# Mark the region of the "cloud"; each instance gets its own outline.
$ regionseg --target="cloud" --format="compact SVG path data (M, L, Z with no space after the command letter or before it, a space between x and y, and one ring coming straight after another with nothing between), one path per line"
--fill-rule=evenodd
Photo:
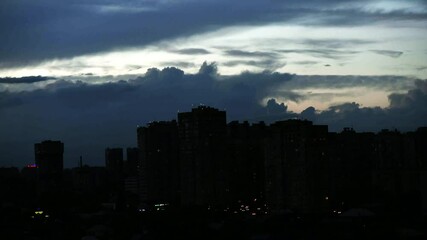
M218 74L218 69L215 63L208 64L205 60L200 68L198 74L203 75L205 75L214 76Z
M194 62L179 61L173 62L169 61L167 62L162 62L161 65L164 66L174 66L182 68L191 68L196 67L196 64L192 63Z
M345 127L353 127L357 131L372 131L376 132L384 128L390 128L394 126L391 124L393 116L388 115L386 111L378 107L369 108L365 108L354 102L350 103L344 103L339 105L331 106L328 110L315 114L315 123L320 124L328 124L331 131L341 131ZM414 130L406 128L401 130ZM394 125L398 126L402 127L402 125Z
M85 76L94 76L94 74L92 73L83 73L80 75Z
M266 108L267 112L269 115L273 115L286 114L287 112L287 106L284 105L284 103L278 104L275 99L269 99L267 102Z
M228 109L228 119L245 119L266 116L267 112L261 102L271 88L275 88L292 78L293 75L268 72L256 73L246 72L239 75L222 76L218 75L216 64L204 62L197 74L187 74L175 67L169 67L161 69L154 68L148 69L145 75L128 81L121 81L96 84L91 84L80 81L57 80L53 83L48 84L45 88L32 91L14 92L1 92L0 97L0 128L2 132L0 138L0 151L3 155L2 163L9 163L13 165L21 166L32 161L32 153L30 149L26 155L17 154L19 147L32 146L35 142L47 139L58 139L64 141L66 148L66 166L73 165L80 154L91 164L103 164L103 148L110 146L135 146L134 136L136 126L155 120L165 120L176 118L177 111L189 111L193 105L201 103L223 109ZM1 147L3 143L8 143L9 149L5 149Z
M416 88L410 90L406 93L402 94L396 93L390 95L389 98L390 104L390 108L395 109L416 108L418 112L418 110L425 107L427 103L427 80L423 81L419 80L415 82L415 84ZM427 109L426 111L423 112L427 112Z
M127 48L142 47L159 42L209 32L231 26L257 26L278 23L309 26L343 26L368 25L378 22L393 22L400 20L422 22L426 20L425 3L419 1L415 4L403 7L394 7L392 11L372 11L372 9L381 9L385 6L392 6L394 2L382 1L384 6L371 6L367 9L362 6L367 5L368 1L351 1L345 2L332 0L288 1L269 1L269 5L262 0L234 1L221 0L217 1L121 1L115 0L91 2L76 0L59 3L53 0L29 1L17 1L5 0L0 2L0 8L2 12L0 16L0 44L1 48L0 63L1 68L27 65L54 59L60 59ZM364 40L310 42L315 45L324 47L345 46L357 44L365 44ZM415 9L425 9L422 11L412 11Z
M174 51L174 52L182 54L193 55L199 55L210 54L210 51L207 50L202 48L184 48L186 49L181 49Z
M8 108L12 107L16 107L22 104L22 100L18 97L8 92L2 92L0 95L0 109Z
M0 61L0 67L22 66L52 59L65 58L131 47L140 47L157 42L209 31L227 26L252 22L255 18L257 23L267 22L271 21L270 15L280 11L273 6L258 0L251 0L242 4L238 2L221 1L217 2L205 1L178 1L171 6L170 1L160 4L152 3L156 1L145 1L141 4L137 1L109 1L107 6L104 1L93 2L90 8L86 2L74 1L69 1L60 4L52 0L35 1L0 1L0 7L3 11L0 17L0 44L1 48ZM136 11L132 14L128 14L127 10L136 9L153 8L157 9L153 11ZM106 9L115 14L106 14L98 9ZM92 8L98 4L102 8ZM240 14L235 14L238 8ZM222 17L217 17L220 11Z
M326 75L313 75L307 76L301 75L297 75L294 77L294 81L290 81L285 84L287 88L295 90L308 89L341 89L359 87L364 87L372 89L381 89L385 91L398 91L407 90L411 89L414 85L415 79L409 77L401 76L369 76L347 75L340 76Z
M409 14L413 13L417 14L421 13L427 13L427 9L425 1L420 1L414 0L416 1L386 1L368 2L368 3L361 6L362 10L367 12L378 13L409 13Z
M32 83L41 82L51 80L56 78L51 77L39 76L24 76L26 77L21 77L17 78L11 77L0 78L0 83L11 84L15 84Z
M353 55L359 53L359 51L348 50L344 50L324 49L283 49L285 50L280 50L280 52L285 53L294 53L307 55L312 56L318 58L323 58L339 60L340 59L347 59Z
M422 0L418 1L398 1L390 0L378 1L363 0L359 1L343 1L339 2L329 1L319 1L316 10L323 13L319 14L317 19L315 18L304 19L306 24L316 25L355 26L365 25L379 22L395 24L399 22L410 21L423 21L427 19L427 6L426 2ZM320 6L323 2L324 6Z
M339 131L345 127L352 127L359 131L378 131L385 128L392 129L396 128L402 131L411 131L421 126L427 126L427 110L425 107L427 104L427 80L417 80L414 87L405 93L394 93L389 95L390 106L388 108L370 107L363 107L359 104L354 102L350 103L345 103L332 106L325 111L318 112L312 107L308 108L301 113L302 117L312 120L319 124L329 124L331 131Z
M293 89L287 89L285 86L283 90L283 88L286 84L281 86L283 87L282 88L278 89L271 89L269 95L277 98L284 99L295 102L297 103L306 98L306 96L298 93L292 90Z
M364 107L357 103L349 103L337 104L322 112L318 111L313 107L305 109L301 114L290 111L285 101L299 101L307 96L292 91L305 84L313 86L350 86L355 83L376 86L380 86L381 82L391 90L404 85L400 83L409 81L397 78L334 76L300 76L269 71L257 72L244 72L234 75L220 75L215 63L204 62L196 74L186 73L174 66L161 69L154 68L148 69L145 75L125 81L118 81L96 84L92 84L79 81L57 80L41 89L30 91L0 93L0 128L3 132L0 136L0 152L3 157L1 164L21 166L33 161L33 143L47 139L57 139L65 142L65 166L74 166L82 154L89 164L104 165L103 152L105 147L114 146L126 147L135 145L135 129L137 125L143 125L151 121L175 119L178 111L189 111L193 105L203 104L227 110L227 121L237 120L264 121L271 122L293 117L307 118L318 124L328 124L332 130L339 130L343 127L354 126L356 130L378 130L386 127L396 127L402 130L411 130L426 123L426 81L414 81L405 93L390 94L390 107L385 109ZM354 83L343 83L347 81Z
M311 121L315 121L317 120L316 115L316 110L313 106L309 107L304 110L300 113L300 117L303 119L310 119Z
M356 39L339 39L329 38L327 39L306 39L301 41L303 44L314 47L321 48L330 48L334 49L339 48L345 48L376 43L377 42L372 40Z
M268 59L264 60L236 60L223 62L222 65L230 67L233 67L241 65L244 66L251 66L263 69L268 69L272 71L274 71L285 66L287 62L283 62L279 60L273 59Z
M240 57L266 57L273 58L278 56L277 53L271 52L253 51L234 50L228 50L224 52L229 56Z
M397 58L401 56L404 52L400 51L386 50L372 50L370 51L381 55L382 55L394 58Z
M295 61L291 63L294 63L292 64L303 65L314 65L320 63L317 61Z
M134 14L144 12L155 11L156 9L152 7L143 7L129 6L111 5L94 5L90 7L95 11L99 13L106 14L115 14L119 13Z

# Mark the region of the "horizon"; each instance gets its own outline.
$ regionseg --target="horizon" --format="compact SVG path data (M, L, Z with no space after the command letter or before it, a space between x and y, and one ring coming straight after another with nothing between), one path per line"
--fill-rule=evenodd
M339 130L330 131L331 130L328 124L316 124L312 121L306 119L295 117L274 121L261 121L235 120L226 120L226 124L227 128L231 123L248 123L250 127L251 125L263 123L268 127L276 123L292 120L303 121L307 121L314 125L319 126L326 126L328 129L328 133L342 133L347 130L353 131L356 133L371 133L376 135L380 133L387 132L396 132L401 134L405 134L412 133L422 130L423 128L427 128L427 125L419 126L412 130L402 131L396 128L387 128L379 129L375 131L359 131L351 126L346 126ZM33 148L35 144L47 141L58 141L64 143L64 169L72 169L78 167L82 158L83 162L83 166L96 167L105 167L105 159L99 156L105 157L105 150L119 148L125 150L128 148L138 148L136 140L134 145L128 145L120 144L108 146L104 146L102 149L102 154L98 156L98 161L94 165L91 161L87 162L84 154L79 155L75 162L76 165L71 164L70 159L70 155L78 156L74 153L67 153L67 144L61 139L41 139L31 145ZM151 124L156 123L168 122L177 121L178 117L172 119L166 120L150 121L143 125L137 125L135 129L147 127ZM23 165L19 166L13 165L1 165L0 168L18 168L20 171L25 168L29 166L34 164L34 160L31 162L27 162ZM182 111L182 113L186 112L190 112L201 107L213 108L214 109L225 112L227 117L227 112L225 109L221 110L211 106L201 104L195 107L193 105L189 111ZM123 153L124 158L126 155L125 151ZM135 136L138 134L135 130ZM33 150L30 154L34 154ZM178 110L177 113L181 113ZM126 158L123 159L127 160Z

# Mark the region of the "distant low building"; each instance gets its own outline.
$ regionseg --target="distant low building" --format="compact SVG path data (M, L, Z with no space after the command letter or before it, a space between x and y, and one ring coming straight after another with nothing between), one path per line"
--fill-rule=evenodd
M108 171L118 173L123 171L123 149L121 148L107 148L105 151L105 160L106 168Z

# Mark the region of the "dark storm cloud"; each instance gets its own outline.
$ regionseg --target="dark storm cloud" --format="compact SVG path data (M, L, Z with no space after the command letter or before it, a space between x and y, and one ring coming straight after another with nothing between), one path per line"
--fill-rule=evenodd
M372 50L370 51L381 55L382 55L394 58L396 58L400 57L403 53L402 51L384 50Z
M45 81L54 79L56 79L52 77L38 76L26 76L24 77L18 77L20 78L10 77L0 78L0 83L13 84L32 83Z
M274 5L265 4L258 0L245 1L245 4L221 1L196 1L185 4L175 3L173 7L166 4L157 6L155 11L151 11L128 14L124 12L117 12L113 14L100 14L80 1L64 2L46 1L0 1L0 8L0 54L0 67L28 64L35 61L67 57L133 46L141 46L158 41L205 31L234 24L254 22L260 23L269 21L272 14L280 12ZM121 6L123 1L109 1L108 4ZM142 7L148 2L144 1L137 7ZM134 2L125 6L130 8ZM222 17L217 17L220 11Z
M186 37L190 35L209 31L228 26L243 25L249 25L254 26L267 23L285 22L308 25L327 25L331 26L342 25L372 24L377 21L412 20L427 20L426 14L400 10L390 12L378 11L367 12L359 7L347 8L335 8L348 2L329 0L313 0L301 2L296 0L284 1L277 1L271 0L267 3L263 0L229 1L222 0L188 1L120 1L116 0L104 1L84 1L76 0L59 2L51 0L29 1L2 0L0 4L0 58L0 67L6 67L30 64L35 62L57 58L63 58L129 47L142 46L160 41L178 37ZM348 1L352 3L357 1Z
M390 106L391 108L400 109L405 108L412 107L417 111L421 109L425 112L427 112L427 80L423 81L419 80L415 82L416 89L410 89L407 93L403 94L392 94L389 96Z
M22 100L18 97L8 92L1 92L0 97L0 109L18 106L22 104Z
M273 115L287 114L287 106L282 103L281 104L277 103L275 99L269 99L267 102L266 109L268 114Z
M247 72L233 76L219 76L215 65L204 63L197 74L185 74L182 70L172 67L161 69L152 68L143 76L132 80L97 84L89 84L79 81L74 82L62 80L49 84L43 89L15 93L5 92L0 93L0 128L2 133L0 137L0 146L4 143L16 146L24 144L30 146L35 142L45 139L62 139L67 145L66 164L73 164L82 153L91 164L103 164L102 153L103 149L108 146L135 146L134 138L136 125L156 120L165 120L176 118L177 110L188 111L193 105L204 104L229 110L228 119L248 119L254 116L269 116L272 110L275 114L283 105L276 106L270 103L268 111L260 103L272 87L276 88L291 79L293 75L268 72L258 73ZM10 162L16 165L23 165L27 159L32 159L32 151L27 152L26 159L12 153L17 151L11 149L0 149L3 157L2 162Z
M427 18L427 13L418 13L409 11L405 11L405 9L395 10L390 12L373 9L369 11L361 7L338 9L330 6L331 10L324 7L315 11L313 10L306 14L310 17L299 19L297 19L299 23L306 25L317 26L337 26L341 27L350 26L358 26L369 25L376 22L393 22L395 23L399 21L425 21ZM353 3L360 1L348 1Z
M345 103L331 107L325 111L318 113L313 113L314 108L306 109L303 113L308 117L311 113L311 118L307 118L313 121L320 124L327 124L330 126L330 130L335 131L339 131L346 127L352 127L358 131L379 131L380 129L393 127L389 123L397 116L391 116L384 110L380 108L362 108L358 103L353 102L351 103ZM412 129L405 129L408 130L414 130Z

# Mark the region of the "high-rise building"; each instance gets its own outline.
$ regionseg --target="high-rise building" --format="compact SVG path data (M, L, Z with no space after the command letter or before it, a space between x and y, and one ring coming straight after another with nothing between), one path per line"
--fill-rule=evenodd
M128 176L136 176L138 171L139 150L139 148L133 147L135 148L127 148L126 151L126 155L125 170L125 174Z
M419 165L420 177L420 182L419 186L420 192L420 199L421 211L425 215L427 215L427 147L426 149L427 143L427 127L419 127L415 133L415 157L418 167Z
M119 209L125 207L124 190L124 181L123 164L124 166L123 159L123 148L107 148L105 151L105 157L107 177L108 177L107 184L109 193L111 197L109 201L114 204L115 204L115 208Z
M313 125L311 121L295 120L278 121L270 126L270 135L266 143L266 160L265 164L266 174L266 200L272 211L279 212L288 208L304 213L321 211L327 206L329 197L328 195L327 148L327 138L328 130L327 126L319 125Z
M225 162L226 134L226 112L213 108L204 106L200 106L196 108L193 108L191 112L186 112L178 113L179 145L181 168L181 200L183 205L223 205L230 188L227 186Z
M52 141L48 140L40 143L35 143L35 161L36 165L39 169L40 172L52 173L61 172L63 169L63 160L64 144L59 141Z
M140 162L139 166L140 180L140 196L143 201L150 204L165 203L175 205L179 204L179 161L178 132L177 121L169 121L153 122L144 127L137 128L138 140L138 146L140 150Z
M329 197L330 207L334 209L359 208L365 206L372 201L372 187L373 165L375 158L375 133L357 133L351 128L344 128L342 132L338 133L329 133L328 139L329 151L329 166L330 192Z
M376 160L374 165L373 184L374 201L378 204L389 210L398 211L403 214L414 212L420 212L421 205L420 180L422 176L420 158L418 158L420 152L417 144L420 131L408 134L403 134L397 131L383 130L376 135Z
M64 144L59 141L52 141L48 140L40 143L36 143L34 146L35 150L35 163L37 167L37 175L38 189L39 193L41 192L50 191L59 188L62 182L63 170L63 162Z
M127 148L126 151L126 160L124 163L124 190L129 194L136 195L134 196L138 195L139 189L138 171L139 153L139 148Z
M226 125L226 112L210 107L200 106L188 112L178 113L178 121L151 122L144 127L138 127L138 149L127 149L127 160L123 171L123 150L106 149L106 166L111 171L122 172L127 176L133 176L132 169L137 169L138 178L125 178L124 185L127 192L132 192L138 187L140 199L143 203L154 204L169 204L183 207L196 205L216 209L235 211L237 205L243 213L250 210L251 215L261 213L286 211L288 209L301 213L337 213L349 208L375 207L376 210L384 209L406 213L426 211L427 156L425 146L427 133L426 128L420 128L415 132L404 134L394 131L383 131L379 134L369 133L357 133L351 128L346 128L340 133L329 133L327 125L314 125L310 121L294 119L276 122L267 127L264 123L255 124L232 122Z
M123 149L121 148L108 148L105 151L106 170L113 172L122 172L123 168Z
M267 127L263 122L251 125L247 122L240 123L234 120L227 125L227 161L226 165L228 170L228 181L230 188L230 202L233 206L252 203L262 204L264 199L264 189L265 185L264 180L264 163L265 159L264 148L264 139L265 141Z

